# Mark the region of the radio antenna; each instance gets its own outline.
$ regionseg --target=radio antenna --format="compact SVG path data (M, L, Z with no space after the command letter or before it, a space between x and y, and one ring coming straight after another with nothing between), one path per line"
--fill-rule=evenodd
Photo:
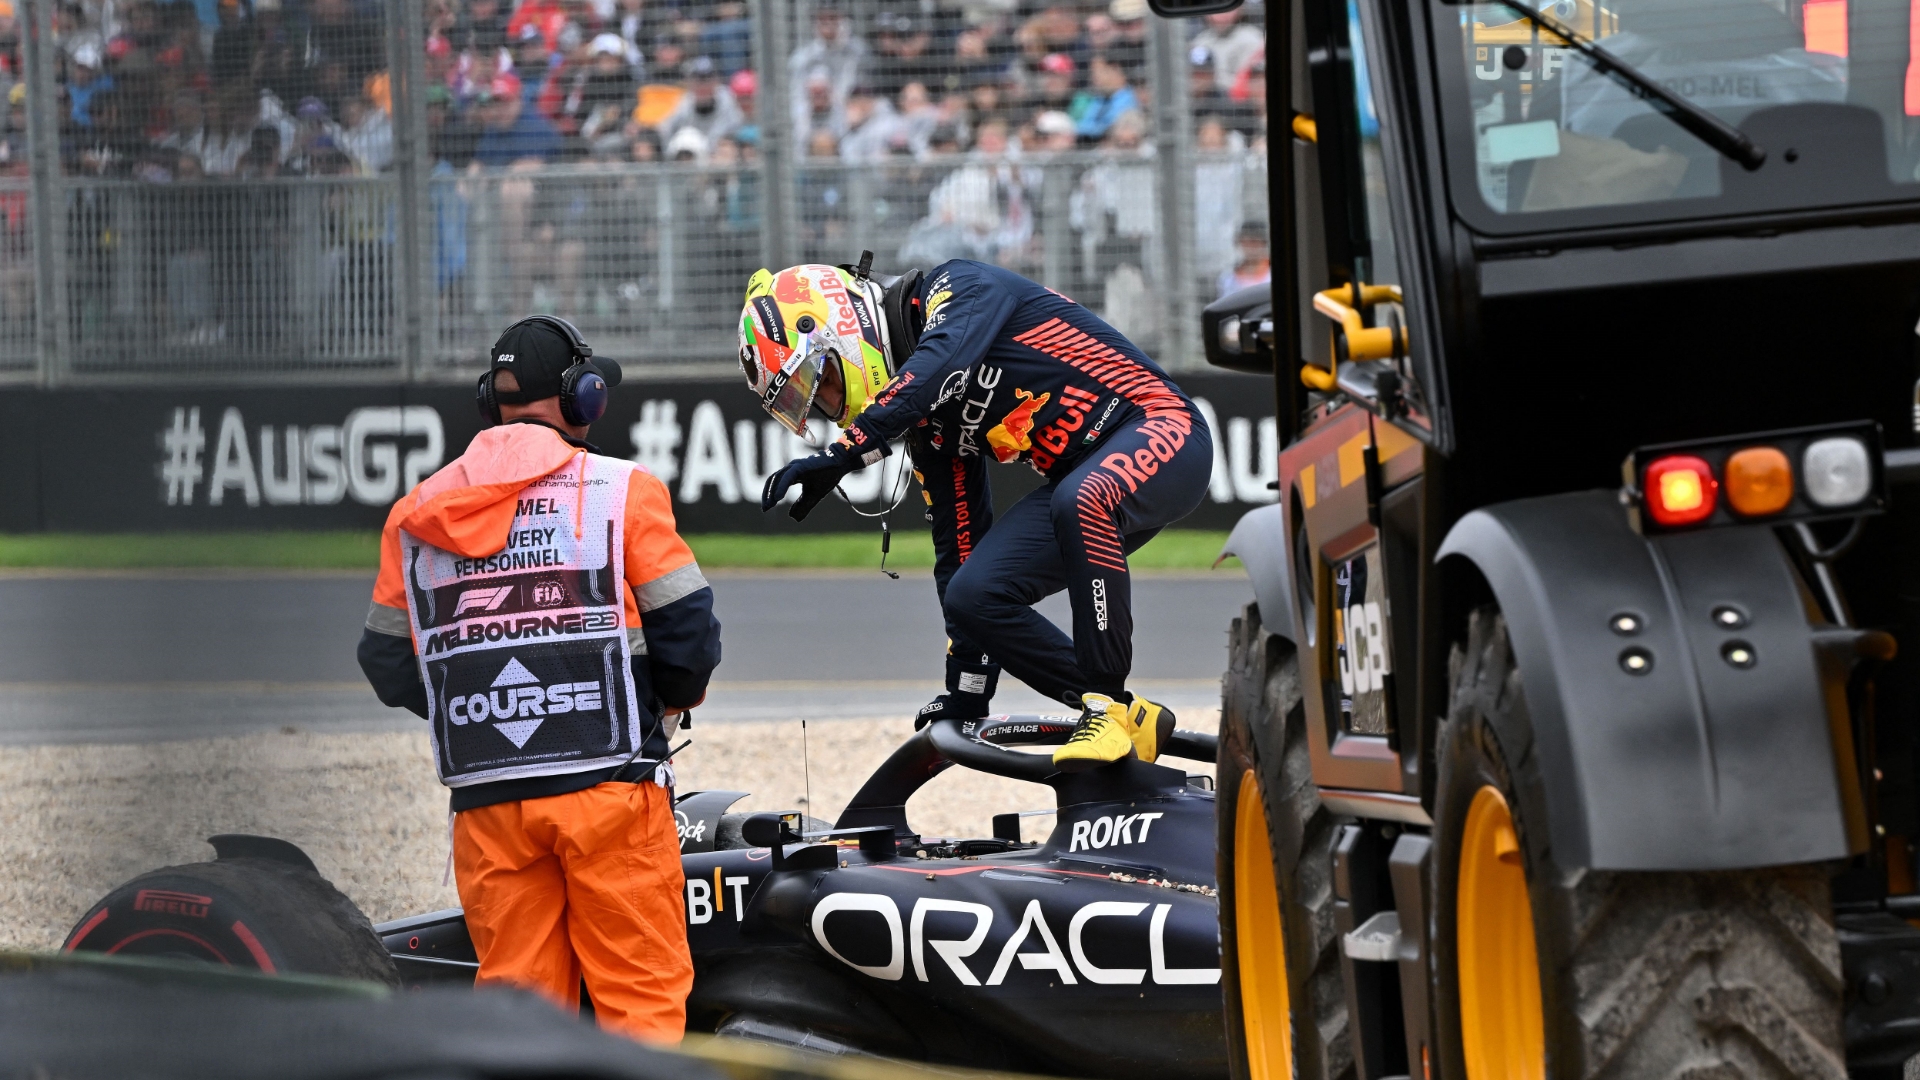
M805 790L806 815L813 815L814 808L811 799L810 774L810 754L808 746L807 727L806 717L802 716L801 722L803 741L803 774ZM805 819L803 815L801 828L804 834L805 826Z

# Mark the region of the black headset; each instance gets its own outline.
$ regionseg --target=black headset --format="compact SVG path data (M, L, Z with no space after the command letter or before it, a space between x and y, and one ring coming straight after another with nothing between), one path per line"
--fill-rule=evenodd
M610 395L609 388L601 374L589 365L593 352L576 327L568 321L553 315L539 314L523 318L502 332L502 338L523 325L543 324L559 330L567 339L575 360L561 375L558 398L561 416L569 425L589 426L605 415ZM494 371L490 362L488 370L480 375L476 389L476 404L484 428L501 424L500 406L502 402L494 387Z

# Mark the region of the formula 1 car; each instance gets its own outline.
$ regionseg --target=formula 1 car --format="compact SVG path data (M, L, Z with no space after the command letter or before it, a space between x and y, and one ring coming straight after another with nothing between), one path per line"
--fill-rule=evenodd
M796 813L728 813L743 791L692 791L676 798L686 882L685 905L696 974L687 1028L834 1052L858 1052L956 1065L1111 1078L1217 1077L1225 1072L1214 876L1214 801L1210 779L1130 759L1083 774L1056 773L1048 756L1008 748L1064 743L1076 721L1071 716L1000 715L976 721L936 721L907 740L873 773L830 828ZM407 987L474 980L478 962L459 909L370 925L294 845L270 837L214 837L217 861L156 871L123 885L87 913L68 938L66 949L199 958L241 967L376 978ZM1022 843L1017 812L997 815L989 838L955 839L918 836L908 823L904 804L932 777L953 765L1047 785L1056 793L1055 825L1044 843ZM1212 762L1214 736L1176 731L1165 755Z

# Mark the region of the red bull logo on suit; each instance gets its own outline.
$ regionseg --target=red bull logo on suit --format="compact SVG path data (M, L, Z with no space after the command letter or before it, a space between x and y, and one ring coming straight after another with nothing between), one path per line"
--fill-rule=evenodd
M1017 388L1014 393L1019 401L998 424L987 432L987 441L1000 463L1011 463L1032 448L1031 436L1034 425L1034 415L1052 397L1049 391L1036 396Z

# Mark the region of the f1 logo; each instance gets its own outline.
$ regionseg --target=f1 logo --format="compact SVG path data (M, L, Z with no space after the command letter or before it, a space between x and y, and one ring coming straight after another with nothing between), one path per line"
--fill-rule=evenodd
M514 591L514 586L509 585L492 588L467 590L463 592L456 606L454 614L456 618L469 611L493 612L499 609Z

